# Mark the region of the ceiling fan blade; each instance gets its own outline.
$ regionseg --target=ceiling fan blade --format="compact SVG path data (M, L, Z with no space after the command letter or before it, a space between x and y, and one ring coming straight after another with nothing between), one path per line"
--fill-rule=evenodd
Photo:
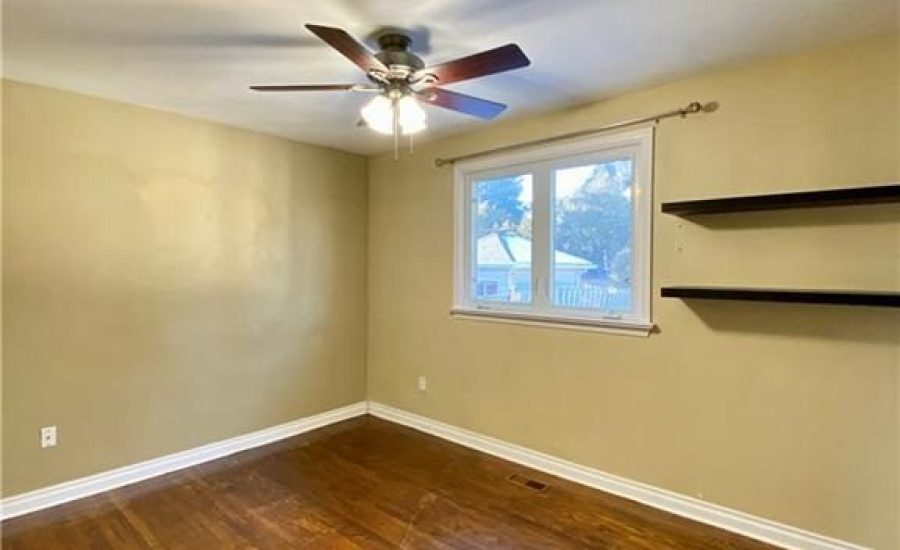
M362 69L367 72L374 70L383 72L387 72L387 67L380 61L367 49L342 29L316 25L308 24L304 26L314 34L327 43Z
M530 61L517 44L508 44L503 46L426 68L417 72L416 76L431 74L436 76L440 85L481 77L523 67L530 65Z
M417 96L420 100L437 106L467 114L484 119L493 119L506 109L507 105L439 88L434 88L421 93Z
M352 84L325 84L323 85L258 85L250 86L250 89L257 91L295 92L298 91L329 91L352 90L358 85Z

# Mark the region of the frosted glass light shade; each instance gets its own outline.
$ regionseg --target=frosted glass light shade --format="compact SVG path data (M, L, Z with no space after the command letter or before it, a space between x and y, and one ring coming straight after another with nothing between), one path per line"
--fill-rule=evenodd
M389 135L393 133L393 106L390 99L382 95L377 95L361 109L360 114L368 126L375 131L380 133Z
M399 113L399 122L404 134L412 134L426 129L426 113L413 96L404 96L398 102L397 106Z

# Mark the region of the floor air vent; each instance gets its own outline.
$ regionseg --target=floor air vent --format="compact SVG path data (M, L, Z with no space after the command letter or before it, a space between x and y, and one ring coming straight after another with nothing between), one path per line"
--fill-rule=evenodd
M550 487L549 485L533 479L528 478L518 474L512 474L506 478L511 483L525 487L536 492L543 493L547 491Z

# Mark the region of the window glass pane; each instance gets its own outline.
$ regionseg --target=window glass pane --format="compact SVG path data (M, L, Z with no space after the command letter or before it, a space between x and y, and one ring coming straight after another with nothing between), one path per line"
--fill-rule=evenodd
M530 303L532 295L532 176L528 174L494 179L478 180L473 183L473 258L473 279L472 296L479 301L494 301L510 303Z
M633 160L628 158L593 164L554 170L553 283L552 301L555 307L583 308L613 313L629 313L632 309L632 267L631 260L632 222Z

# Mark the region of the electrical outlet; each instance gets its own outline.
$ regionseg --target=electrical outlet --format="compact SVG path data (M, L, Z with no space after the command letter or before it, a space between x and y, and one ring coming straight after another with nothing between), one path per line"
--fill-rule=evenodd
M418 379L418 389L423 392L427 391L427 378L424 376L419 376Z
M41 448L49 448L57 446L57 426L49 426L47 427L42 427L40 431L40 438Z

